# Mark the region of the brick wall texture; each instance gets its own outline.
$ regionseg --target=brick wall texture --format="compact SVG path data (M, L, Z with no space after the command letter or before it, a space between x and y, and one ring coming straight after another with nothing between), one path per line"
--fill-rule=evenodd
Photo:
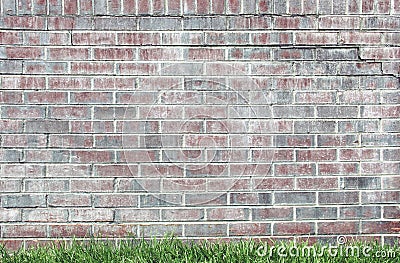
M400 229L400 95L399 91L400 59L400 0L37 0L2 0L0 7L0 115L0 239L9 247L27 246L62 237L68 238L98 235L105 237L144 236L162 236L169 232L186 239L236 239L245 237L283 239L336 240L337 235L376 240L388 243L397 242Z

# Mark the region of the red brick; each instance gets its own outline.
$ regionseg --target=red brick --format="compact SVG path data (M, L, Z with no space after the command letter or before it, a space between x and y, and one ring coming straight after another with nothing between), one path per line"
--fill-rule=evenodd
M222 49L214 49L206 48L208 49L200 48L190 48L188 51L188 59L191 60L214 60L212 61L219 60L223 60L224 58L224 50Z
M249 214L249 213L248 209L244 208L211 208L206 210L207 214L207 219L213 221L236 220L248 220Z
M162 212L162 217L163 221L198 221L203 219L205 214L203 209L168 209L160 211Z
M296 33L296 44L303 45L301 44L308 45L333 45L337 44L337 33L325 33L317 32L319 33L311 32L305 32L303 33Z
M103 179L89 180L91 179L81 180L80 180L75 179L71 180L71 191L74 192L113 192L114 188L114 184L113 179Z
M25 100L27 103L40 104L63 104L68 102L68 94L65 92L52 92L42 91L39 91L35 92L26 92L25 95Z
M114 214L112 210L111 209L85 208L81 208L77 209L70 209L69 211L71 219L71 221L76 222L108 222L113 221Z
M114 194L107 194L103 195L95 195L94 198L94 207L136 207L138 204L138 197L137 195L133 195L119 194L118 195Z
M225 179L227 178L221 179L217 179L209 178L207 181L207 187L208 191L228 191L235 190L248 190L251 188L250 183L251 183L249 179L238 179L240 178L234 179Z
M310 235L315 234L315 227L314 223L307 223L303 222L305 223L275 223L273 229L273 231L274 235Z
M115 14L119 15L120 14L121 6L121 2L123 1L119 0L111 0L110 2L109 0L108 9L108 13L111 14Z
M361 229L361 233L366 234L394 234L399 232L400 225L400 221L389 221L371 222L366 221L368 222L363 221L362 224Z
M14 119L12 118L25 119L33 119L44 118L44 108L39 106L3 106L2 109L2 117L5 118L9 118Z
M379 151L375 149L343 149L339 151L339 158L340 160L349 161L355 161L374 160L378 160L379 158Z
M50 225L49 228L49 236L52 237L58 238L62 238L71 237L69 238L76 237L89 237L91 234L91 225L73 224L63 224L59 225Z
M400 216L400 207L398 206L385 206L384 209L383 217L386 219L398 219Z
M7 31L5 32L0 32L0 44L11 44L15 45L18 44L22 44L22 34L19 32Z
M328 234L330 235L335 234L357 234L359 231L359 226L358 222L325 222L321 223L318 223L318 234Z
M128 222L147 222L158 221L160 217L160 212L159 210L151 209L145 209L141 208L143 209L122 209L116 210L116 221L119 222L123 223Z
M146 75L154 75L158 74L159 70L159 66L157 64L149 63L122 63L118 64L118 69L121 74L126 75L137 75L141 76ZM141 89L146 89L148 83L150 83L156 80L159 86L160 84L157 79L140 79L140 83ZM134 85L133 84L130 88L134 87Z
M90 119L90 108L86 107L76 106L66 106L62 107L50 107L49 110L49 114L51 118L58 119Z
M189 178L191 179L165 179L164 178L162 187L164 191L169 192L176 192L176 191L180 192L205 191L206 189L206 180L204 179L193 179Z
M103 62L72 62L71 65L71 72L74 74L92 74L96 75L109 74L113 74L114 72L114 67L113 63Z
M2 227L2 234L4 238L14 237L23 238L21 237L28 238L41 238L46 236L46 226L42 225L7 225Z
M262 179L254 179L254 186L256 190L293 190L294 188L294 179L292 178L266 178Z
M314 175L315 173L315 165L313 164L293 164L287 163L289 164L275 164L275 171L276 175L294 175L292 174L299 175Z
M22 95L24 95L20 92L8 91L1 91L0 94L0 103L5 104L18 104L22 103Z
M91 89L91 85L90 78L76 77L50 77L48 81L49 90L50 89L60 89L60 90L77 89L87 90Z
M141 60L147 60L145 61L152 60L181 60L182 58L182 54L181 50L177 49L156 48L141 48L139 52L139 56Z
M23 221L26 222L43 222L47 223L51 222L54 223L58 223L67 222L68 218L68 211L63 209L33 209L31 210L25 209L23 213Z
M6 47L5 49L6 57L9 59L26 59L39 60L44 58L44 50L43 48L35 47Z
M50 194L47 201L49 206L52 207L87 207L91 206L92 201L91 200L91 195L87 194Z
M98 60L133 60L135 55L135 49L129 48L96 48L92 51L94 51L94 58Z
M302 190L333 190L338 189L338 179L336 178L329 178L323 177L325 178L298 178L296 183L297 189Z
M360 19L359 17L345 16L340 16L332 17L328 16L326 17L321 17L319 21L319 27L322 29L359 29ZM349 32L345 32L346 35Z
M24 248L24 240L18 239L3 239L0 243L6 249L10 251L17 251Z
M66 74L68 70L67 67L67 62L44 62L40 63L34 62L26 62L24 66L24 73L31 74Z
M362 117L369 118L399 118L400 116L400 106L364 106L363 108Z
M46 147L47 140L45 135L19 135L15 134L13 135L3 135L2 138L3 143L3 147Z
M86 150L88 151L73 151L72 154L72 158L73 162L86 163L90 162L94 162L99 163L97 162L103 163L112 162L114 159L114 153L111 151L92 151Z
M395 174L399 174L400 170L400 164L398 163L394 163L374 162L370 162L368 163L361 163L361 173L366 174Z
M22 29L45 30L45 17L33 16L5 16L3 19L5 28L16 29Z
M150 12L150 2L145 0L137 0L138 15L139 14L149 14Z
M133 163L140 162L153 162L157 160L158 160L158 158L159 152L155 150L148 150L142 149L144 150L126 150L123 152L119 152L117 153L117 157L118 161L123 162Z
M344 44L353 44L362 45L379 44L382 42L382 38L380 33L376 32L363 32L355 31L353 32L341 32L340 35L340 41Z
M329 104L334 102L335 98L335 94L331 92L302 92L296 94L296 101L297 103L306 104Z
M181 1L179 0L169 0L168 3L168 14L172 15L176 15L180 14L181 10Z
M86 48L67 48L63 47L65 48L49 48L48 51L48 56L50 60L85 60L89 59L89 50Z
M109 92L74 92L72 93L71 94L71 99L72 103L87 104L95 103L96 104L100 103L101 104L111 104L113 101L113 93Z
M209 14L210 10L210 1L208 0L197 0L197 14Z
M104 225L95 225L94 228L94 233L97 235L102 238L123 238L129 236L135 236L137 231L137 225L127 224L108 224Z
M294 17L282 16L280 17L276 17L274 23L275 28L278 29L314 29L316 28L316 24L317 22L315 18L311 17L304 17L298 16Z
M238 0L227 0L227 13L232 14L238 14L240 11L240 5L241 7L240 2L242 1Z
M17 133L22 132L23 126L23 122L19 120L0 120L0 133Z
M321 174L322 175L346 175L357 174L358 172L358 164L354 163L322 163L318 164L318 170Z
M269 60L271 57L271 51L270 49L258 48L233 48L229 50L229 55L228 55L230 60Z
M288 161L293 161L294 159L294 154L293 150L276 149L274 150L253 150L253 161L258 162L262 161L263 162L267 162ZM268 144L264 145L268 147Z
M140 46L147 45L156 45L160 44L161 40L160 34L158 33L149 33L140 32L136 33L117 33L118 40L118 44L121 45L136 45Z
M116 40L115 33L108 32L104 32L88 33L84 32L86 33L74 33L72 36L72 43L75 45L116 45L115 38Z
M271 20L269 17L259 16L250 17L238 16L234 16L229 18L229 29L239 30L242 29L253 29L251 30L259 29L263 30L267 29L271 27Z
M84 135L50 135L49 140L48 147L53 147L74 148L92 148L93 146L93 140L92 136Z
M93 83L94 90L111 90L109 89L116 90L131 90L135 88L135 78L121 78L115 77L107 78L101 77L99 78L95 78L94 81L94 85ZM123 64L121 65L125 65L127 64Z
M72 0L68 1L64 1L64 14L69 15L77 15L78 13L78 1L76 0Z
M126 15L135 15L136 13L136 1L130 0L121 0L122 4L123 2L123 7L124 7L122 11L123 11L122 13Z
M297 150L296 153L296 160L299 161L312 161L316 162L327 161L332 161L336 160L336 150L334 149L320 149L316 150Z

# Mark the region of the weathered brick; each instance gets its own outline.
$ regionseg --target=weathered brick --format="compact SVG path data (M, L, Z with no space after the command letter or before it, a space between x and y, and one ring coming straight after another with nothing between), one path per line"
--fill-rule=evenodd
M33 133L65 133L69 131L69 125L67 121L55 120L57 121L43 120L28 120L25 124L25 128L26 132Z
M300 222L296 223L275 223L273 229L274 236L275 235L294 235L311 234L315 234L315 224L313 223Z
M182 28L182 20L181 18L173 17L141 17L143 18L139 18L139 29L144 31L149 30L153 30L151 31L157 30L174 31L183 29Z
M189 237L217 237L226 236L227 232L227 225L225 224L188 224L184 226L185 231L185 235Z
M113 221L114 216L114 212L113 211L109 209L95 208L96 209L88 208L80 208L78 209L70 209L70 213L71 221L76 222L90 222L94 221L99 222L108 222Z
M36 238L45 237L46 235L46 226L44 225L7 225L3 227L2 228L2 233L3 237L8 238L12 237L25 238Z
M343 219L347 220L358 219L379 219L381 216L381 208L377 206L350 206L346 207L340 207L340 218Z
M298 207L300 208L296 208L296 218L300 220L332 220L337 219L338 209L335 207Z
M160 210L154 209L117 209L115 212L115 221L123 223L128 222L147 222L158 221L160 218Z
M271 234L271 224L267 223L231 223L233 224L229 224L229 236L260 236L267 235Z
M302 204L305 205L315 204L316 202L316 193L312 192L278 192L274 193L275 200L275 204L281 205L285 204L286 205L298 205Z
M358 192L321 192L319 193L318 194L318 198L319 204L351 204L358 203L359 201L359 197Z
M47 202L48 206L53 207L87 207L91 206L92 202L90 194L49 194L47 200Z
M4 195L1 200L2 202L2 207L7 208L23 208L28 207L26 208L32 207L30 208L41 207L45 207L46 203L46 196L44 195L32 194L21 194L15 195L9 194L11 195Z
M341 178L341 187L342 189L351 190L357 189L368 190L373 190L380 189L381 187L381 181L379 177L343 177L345 178Z
M88 237L92 235L91 226L92 225L82 224L75 224L68 223L70 224L62 224L50 225L49 228L49 236L52 237L56 238L67 237L71 238L84 237Z
M49 223L47 222L58 223L67 222L68 218L68 211L64 209L23 209L22 216L22 220L25 222L42 222Z
M354 222L349 222L343 221L345 222L334 222L336 223L328 222L324 222L318 223L318 233L321 234L340 234L344 233L349 234L357 234L359 231L359 227L358 223Z
M144 225L140 226L139 230L139 234L144 237L151 237L151 238L155 237L159 237L164 238L167 234L181 236L183 232L183 226L178 224L168 225L163 224L159 224L157 225Z
M36 179L32 180L25 180L24 185L25 183L25 190L29 192L41 193L42 192L68 192L69 190L69 181L67 180L59 180L61 179L53 180L47 180Z
M132 30L136 30L138 21L137 22L137 18L133 17L95 17L94 20L94 29L97 30L128 30L128 31Z

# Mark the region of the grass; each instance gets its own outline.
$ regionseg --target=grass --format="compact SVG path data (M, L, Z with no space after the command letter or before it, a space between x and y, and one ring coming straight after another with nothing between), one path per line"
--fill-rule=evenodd
M92 240L86 243L75 241L70 244L64 243L20 250L12 253L0 246L0 262L26 263L45 262L83 262L87 263L102 262L108 262L123 263L132 262L136 263L147 262L225 262L257 263L274 262L319 262L323 263L334 262L400 262L400 246L384 246L374 243L355 243L348 249L350 245L329 248L328 245L317 244L310 246L304 243L300 244L288 243L276 243L269 245L251 240L226 243L213 243L209 242L197 243L184 242L171 236L161 240L146 241L142 239L133 239L121 242L117 245L111 241ZM364 251L367 247L370 251Z

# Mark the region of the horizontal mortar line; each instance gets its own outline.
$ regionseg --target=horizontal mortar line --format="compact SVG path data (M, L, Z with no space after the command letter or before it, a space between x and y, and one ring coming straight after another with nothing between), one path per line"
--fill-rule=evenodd
M231 13L199 14L192 14L188 13L180 14L136 14L86 14L80 15L72 14L64 15L61 17L70 18L79 18L77 17L86 18L94 17L97 18L125 18L123 17L132 18L190 18L207 17L211 18L216 17L252 17L256 18L265 17L307 17L311 16L328 17L359 16L372 17L379 16L384 17L389 14L378 14L362 13L336 14L324 14L316 13L298 14L294 13L288 14L275 13L255 12L246 13L245 11L240 13ZM33 14L7 14L7 17L31 17ZM44 14L36 14L33 16L42 17L47 17L51 18L53 17L60 16L60 14L51 16Z

